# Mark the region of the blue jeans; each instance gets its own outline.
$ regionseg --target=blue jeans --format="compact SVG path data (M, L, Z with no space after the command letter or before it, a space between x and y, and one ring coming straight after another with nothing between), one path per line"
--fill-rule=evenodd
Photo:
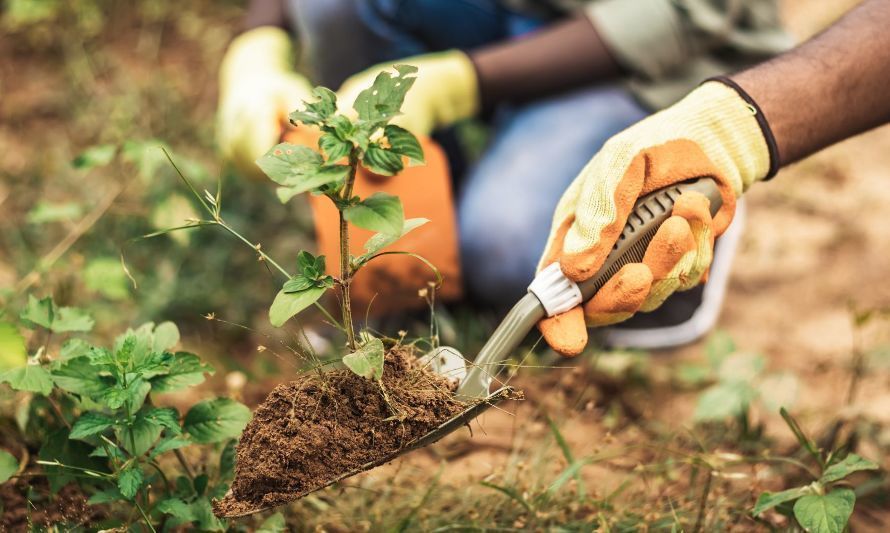
M552 215L560 197L585 164L611 136L648 115L623 88L598 85L515 108L499 110L494 121L492 142L478 162L457 182L459 234L464 276L471 296L479 302L499 308L512 304L524 293L534 274L549 233ZM301 37L322 82L335 87L350 74L375 63L421 53L452 48L467 49L519 36L546 23L508 10L493 0L290 0Z

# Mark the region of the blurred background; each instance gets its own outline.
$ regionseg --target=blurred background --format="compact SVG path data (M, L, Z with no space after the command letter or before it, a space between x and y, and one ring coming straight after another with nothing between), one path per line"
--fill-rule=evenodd
M5 0L0 11L0 302L5 309L18 310L29 294L52 294L59 304L85 307L96 317L96 336L109 338L126 327L148 321L175 320L183 334L183 343L224 369L245 371L261 380L253 404L282 376L273 374L281 363L255 349L268 341L267 309L278 283L244 245L215 229L194 230L133 242L133 238L193 219L196 205L158 147L167 147L182 171L200 187L215 190L217 179L222 183L224 217L275 257L291 258L300 249L313 247L310 220L304 202L278 203L271 182L246 180L221 163L213 143L219 62L244 17L245 1ZM779 178L749 194L749 221L737 265L720 326L741 348L766 354L770 370L793 375L797 404L814 424L826 421L837 412L838 391L845 386L855 328L850 311L890 309L890 290L885 282L890 246L885 214L890 197L886 176L890 158L890 131L884 128L829 149L781 173ZM596 402L617 398L621 407L657 424L691 417L701 383L676 374L679 367L702 357L702 345L674 350L639 367L638 353L610 359L617 367L584 370L600 376L586 381L600 386ZM538 384L546 401L521 407L539 415L543 409L574 426L564 438L579 446L615 431L627 443L647 432L585 412L586 403L558 404L586 387L574 371ZM874 370L858 382L869 404L851 407L842 415L869 421L871 459L880 460L890 454L890 376L885 321L863 341L876 355ZM782 14L795 37L806 38L842 14L856 1L785 0ZM517 442L514 422L493 423L484 454L471 457L442 480L461 488L463 472L514 459L528 441ZM495 318L458 305L439 310L444 340L473 353ZM358 509L369 514L368 523L385 519L385 509L363 499L338 508L342 531L357 525L349 516ZM469 146L482 147L485 137L483 126L468 125ZM593 473L617 487L616 473L634 468L623 464L610 472ZM412 468L429 471L441 456L421 457ZM532 437L550 433L540 420L526 429ZM500 523L496 504L489 502L491 521ZM775 430L782 422L764 416L766 427ZM248 329L205 319L207 313ZM209 386L223 389L225 370ZM814 185L803 190L793 185L804 178ZM400 486L408 495L414 485L406 481ZM300 508L310 522L312 506Z

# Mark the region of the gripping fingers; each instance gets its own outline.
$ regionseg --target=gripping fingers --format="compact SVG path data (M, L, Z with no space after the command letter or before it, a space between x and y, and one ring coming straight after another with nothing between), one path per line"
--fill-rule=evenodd
M626 320L639 310L650 291L654 276L647 265L640 263L630 263L625 265L611 278L603 286L584 306L584 310L588 326L603 326L617 323Z
M643 311L650 311L660 306L668 296L687 283L687 277L696 259L698 247L689 224L686 219L680 216L672 215L659 228L649 245L643 259L643 264L649 267L653 277L652 287L644 303L640 308Z
M689 270L685 275L685 280L677 290L685 290L690 289L701 283L713 259L714 238L713 221L710 211L710 201L703 195L694 191L683 193L673 207L673 215L683 217L689 225L692 235L696 242L696 256Z
M588 334L583 309L578 306L568 311L539 321L538 326L546 342L557 352L568 357L573 357L581 353L587 344Z

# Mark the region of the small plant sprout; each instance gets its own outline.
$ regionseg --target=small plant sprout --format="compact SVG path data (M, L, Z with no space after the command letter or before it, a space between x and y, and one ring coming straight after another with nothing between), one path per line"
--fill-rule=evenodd
M780 413L801 446L818 466L818 474L813 472L814 480L810 483L775 493L765 492L759 496L752 513L756 518L771 509L795 518L797 522L804 530L819 533L841 533L846 530L849 519L853 512L857 494L848 485L846 478L855 472L879 469L879 465L854 453L844 453L838 450L823 451L804 432L798 423L786 409L782 408Z
M424 163L424 157L420 144L411 132L388 122L398 115L406 93L414 83L415 66L396 65L396 74L381 72L370 87L359 94L354 104L357 119L353 120L337 111L336 94L322 86L314 89L315 102L305 102L304 109L290 113L291 124L318 127L322 133L318 141L318 150L285 142L274 147L257 161L258 166L278 185L278 196L282 203L303 192L326 195L339 211L339 277L324 276L324 258L314 258L307 252L301 251L298 257L300 273L286 282L272 304L269 315L273 325L279 326L316 301L330 288L338 287L342 321L350 354L343 362L356 373L378 379L382 373L382 354L377 353L378 342L358 350L352 316L350 293L351 281L360 268L380 255L382 249L426 221L422 219L405 221L401 202L398 197L378 192L364 199L352 194L358 165L378 174L393 175L404 169L403 157L410 163ZM349 224L377 232L365 245L366 253L356 258L349 255ZM375 370L369 373L367 363L373 363Z
M296 255L296 274L292 274L262 250L259 244L251 242L226 223L221 217L221 194L200 193L177 168L180 177L210 216L211 220L195 220L186 225L144 236L152 237L173 231L201 226L218 225L255 250L259 257L286 277L269 310L269 320L277 328L313 304L323 312L330 323L344 332L348 351L342 362L356 374L380 382L383 371L383 343L366 332L357 337L352 315L350 285L357 272L374 259L387 254L411 255L426 264L437 277L437 286L442 280L438 270L426 259L411 252L384 250L405 235L428 221L422 218L406 219L399 197L379 192L362 199L353 193L357 170L360 165L376 174L391 176L403 170L405 164L424 164L424 155L421 145L413 134L389 121L398 115L406 94L415 81L416 66L396 65L393 72L381 72L370 87L360 93L354 103L355 119L338 112L335 92L323 87L316 87L313 92L314 101L304 102L303 109L292 112L289 117L292 124L301 127L316 127L321 131L317 151L307 146L283 142L273 147L256 162L268 177L279 185L276 196L284 203L304 192L328 197L339 212L339 241L338 276L326 275L326 258L303 250ZM364 244L364 253L355 257L349 254L350 225L377 232ZM332 288L338 292L341 320L334 319L317 301Z

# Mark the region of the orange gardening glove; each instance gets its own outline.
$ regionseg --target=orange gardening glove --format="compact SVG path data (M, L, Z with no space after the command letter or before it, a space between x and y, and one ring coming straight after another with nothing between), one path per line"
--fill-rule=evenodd
M619 235L637 199L641 196L664 187L694 178L711 177L717 182L723 199L723 206L712 220L707 198L697 192L684 193L677 201L672 214L660 227L648 247L642 262L625 265L585 304L541 321L539 327L549 345L564 355L576 355L584 349L588 340L587 327L612 324L625 320L638 311L652 311L675 291L692 288L703 280L712 260L714 239L726 229L733 217L737 197L753 183L770 174L772 157L764 132L768 130L763 119L758 119L756 108L732 87L717 81L708 81L677 104L651 116L610 139L586 166L564 194L557 207L548 243L539 265L540 270L558 261L564 275L572 281L580 282L595 276Z

